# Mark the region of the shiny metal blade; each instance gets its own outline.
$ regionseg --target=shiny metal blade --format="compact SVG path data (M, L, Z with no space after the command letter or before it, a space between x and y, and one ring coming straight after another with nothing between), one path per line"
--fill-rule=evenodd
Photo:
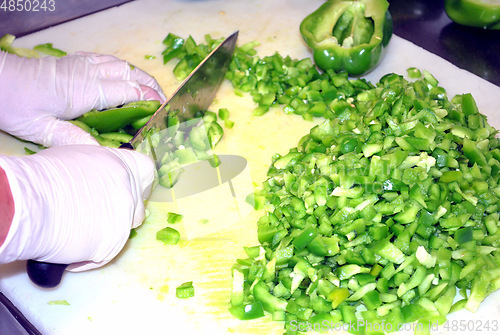
M162 131L172 126L172 116L175 116L175 122L185 122L194 118L201 112L205 112L212 102L225 76L233 55L238 35L238 31L227 38L200 63L184 81L174 94L159 108L144 127L138 131L129 144L136 150L153 133ZM157 158L154 152L155 145L151 142L153 159L157 162Z

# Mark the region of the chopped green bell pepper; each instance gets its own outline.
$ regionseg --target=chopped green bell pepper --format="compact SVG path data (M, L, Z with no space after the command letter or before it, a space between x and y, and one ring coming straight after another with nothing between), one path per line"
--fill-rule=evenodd
M150 116L155 113L160 106L160 102L155 100L150 101L139 101L130 103L123 106L122 107L112 108L102 111L93 110L86 113L77 119L90 127L95 129L99 132L114 132L132 123L145 117Z
M300 31L304 39L313 52L314 60L317 66L324 70L332 69L337 72L346 71L349 75L358 76L370 71L379 63L390 40L393 31L392 18L388 10L389 3L385 0L329 0L304 19L300 26Z
M33 50L37 52L56 57L62 57L67 55L67 53L66 52L56 48L54 48L52 43L46 43L44 44L40 44L33 47Z
M269 291L267 285L262 282L258 282L253 288L253 292L255 299L261 303L263 308L268 312L281 311L285 309L287 304L285 300L279 298L272 295Z
M21 57L34 58L39 58L39 54L35 51L31 49L19 47L14 47L13 44L16 38L14 35L10 34L6 34L1 37L0 38L0 50L8 53L17 55Z
M240 320L250 320L262 317L264 316L264 311L262 305L259 301L255 301L246 305L236 305L229 308L230 313L234 316Z
M176 297L180 299L185 299L189 298L194 297L195 293L195 291L192 280L191 282L186 282L182 284L176 288Z
M66 52L56 48L54 48L52 43L48 43L36 45L33 49L12 46L16 38L13 34L4 34L0 39L0 50L23 57L32 58L38 58L40 57L39 53L51 56L58 57L62 57L67 55Z
M332 68L306 78L310 63L297 62L275 55L262 60L237 53L229 78L238 90L249 93L262 108L284 103L284 113L325 117L325 121L316 126L287 153L274 155L266 180L248 199L253 206L266 212L257 222L259 248L246 249L249 258L237 261L233 275L231 306L233 315L242 319L248 305L257 302L275 321L285 321L285 334L296 334L292 322L320 322L324 320L345 323L387 323L396 328L403 323L416 322L424 325L444 321L449 312L464 308L474 311L489 294L500 287L499 229L500 187L500 141L470 94L461 94L448 101L445 90L429 72L409 69L411 82L396 74L387 74L375 85L348 78L348 72L336 73ZM352 334L376 334L366 326ZM279 81L281 86L275 90L276 79L287 73L286 81ZM453 305L456 292L466 299ZM262 315L257 304L255 317Z
M500 2L493 0L445 0L444 3L445 11L449 18L455 22L462 25L469 26L478 27L486 29L493 29L497 30L500 29Z
M173 245L177 244L180 238L180 234L176 229L169 227L165 227L157 232L156 237L156 239L163 242L164 244L169 245Z
M175 224L181 222L183 218L183 215L171 212L170 211L167 215L167 222L171 224Z

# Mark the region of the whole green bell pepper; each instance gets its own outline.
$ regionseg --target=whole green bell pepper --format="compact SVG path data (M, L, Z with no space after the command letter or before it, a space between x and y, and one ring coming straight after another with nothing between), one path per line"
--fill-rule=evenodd
M500 29L500 2L497 0L445 0L444 3L446 13L450 19L459 24L469 26L478 27L486 29L493 29L497 30Z
M353 76L358 76L366 73L373 69L380 61L389 42L393 32L392 18L388 10L389 5L386 0L329 0L304 19L300 26L300 31L304 40L313 51L314 60L317 66L323 70L332 69L337 72L344 71Z

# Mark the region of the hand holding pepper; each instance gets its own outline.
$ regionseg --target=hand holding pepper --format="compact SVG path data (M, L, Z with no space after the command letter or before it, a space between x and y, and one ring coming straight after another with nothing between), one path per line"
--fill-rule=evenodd
M64 120L73 119L92 109L104 109L139 100L157 100L164 101L165 97L156 80L138 68L133 68L126 62L109 55L86 53L78 53L60 58L48 57L37 59L30 59L0 52L0 118L0 129L20 138L47 146L70 144L98 144L89 134Z

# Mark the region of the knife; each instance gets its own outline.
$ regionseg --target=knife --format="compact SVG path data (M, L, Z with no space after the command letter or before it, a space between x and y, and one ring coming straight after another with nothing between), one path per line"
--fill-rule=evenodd
M183 82L170 98L165 101L153 115L149 121L137 132L130 142L124 144L119 148L133 149L146 154L152 158L158 171L160 167L162 158L171 148L169 143L174 132L171 131L173 119L176 125L182 123L191 127L204 126L199 115L207 110L214 98L221 84L224 79L233 55L239 31L236 31L215 48L191 73ZM48 288L56 287L61 282L62 276L68 264L57 264L32 260L27 260L27 273L32 282L41 287ZM171 118L173 113L176 118Z

